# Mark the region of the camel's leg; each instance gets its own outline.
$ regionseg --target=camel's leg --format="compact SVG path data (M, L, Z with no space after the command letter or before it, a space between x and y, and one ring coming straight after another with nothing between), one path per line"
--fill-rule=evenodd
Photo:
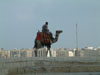
M47 57L48 51L48 50L47 48L46 55Z
M38 52L37 51L38 49L43 47L40 41L41 40L35 40L35 43L34 48L37 50L34 51L35 55L35 57L39 56L37 54Z
M51 48L51 44L50 42L47 46L47 50L46 55L48 54L48 50L50 54L50 58L52 56L50 48Z
M46 57L48 53L48 50L50 54L50 58L52 56L50 48L47 48Z
M51 51L52 50L49 50L50 56L51 57L52 56Z
M35 57L37 57L37 50L33 51L35 52Z

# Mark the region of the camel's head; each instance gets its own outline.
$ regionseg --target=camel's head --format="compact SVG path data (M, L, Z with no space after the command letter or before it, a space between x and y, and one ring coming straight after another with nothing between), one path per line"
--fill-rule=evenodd
M63 32L62 30L56 30L56 34L59 34Z

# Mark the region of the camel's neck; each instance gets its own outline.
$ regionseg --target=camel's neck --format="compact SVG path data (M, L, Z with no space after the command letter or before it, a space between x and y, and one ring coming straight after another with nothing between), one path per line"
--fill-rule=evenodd
M56 33L55 40L58 41L59 35L60 34Z
M56 35L54 40L53 43L57 42L59 37L59 34L63 32L59 30L60 31L56 31Z

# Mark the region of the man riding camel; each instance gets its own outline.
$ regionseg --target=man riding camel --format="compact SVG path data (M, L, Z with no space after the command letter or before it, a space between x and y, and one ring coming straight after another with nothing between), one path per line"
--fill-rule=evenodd
M49 22L45 22L45 23L42 27L42 32L49 34L48 23Z
M37 49L42 48L45 46L47 47L47 49L46 56L48 52L49 49L50 53L50 57L51 55L51 50L50 52L51 44L52 44L56 42L57 42L58 38L60 33L62 33L62 30L56 30L56 34L55 37L53 37L51 32L49 31L48 26L48 22L44 22L46 23L42 26L42 32L38 31L37 34L36 39L35 37L35 41L34 48L36 48L35 53L36 58L37 56Z
M54 39L52 33L49 31L48 26L48 22L44 22L46 23L42 26L42 32L48 34L46 35L50 35L51 36L51 40L53 40Z
M46 35L50 35L51 41L52 42L55 42L57 40L54 41L55 37L54 39L53 36L51 32L49 31L48 26L48 22L44 22L46 23L42 26L42 32L48 34ZM59 30L55 32L57 33L56 36L59 36L57 35L63 31Z
M42 26L42 34L39 30L37 33L36 40L40 40L42 42L49 43L50 42L51 43L56 42L58 38L57 38L55 39L50 31L49 32L48 26L48 22L44 22L46 23ZM62 32L63 31L56 31L56 36L58 37L58 34Z

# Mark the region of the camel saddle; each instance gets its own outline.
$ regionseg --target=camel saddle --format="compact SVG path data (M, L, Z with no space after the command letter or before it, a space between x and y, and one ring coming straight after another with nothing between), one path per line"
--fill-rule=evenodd
M51 39L51 37L50 39L51 35L43 32L37 32L36 40L40 40L41 42L46 44L50 43Z

